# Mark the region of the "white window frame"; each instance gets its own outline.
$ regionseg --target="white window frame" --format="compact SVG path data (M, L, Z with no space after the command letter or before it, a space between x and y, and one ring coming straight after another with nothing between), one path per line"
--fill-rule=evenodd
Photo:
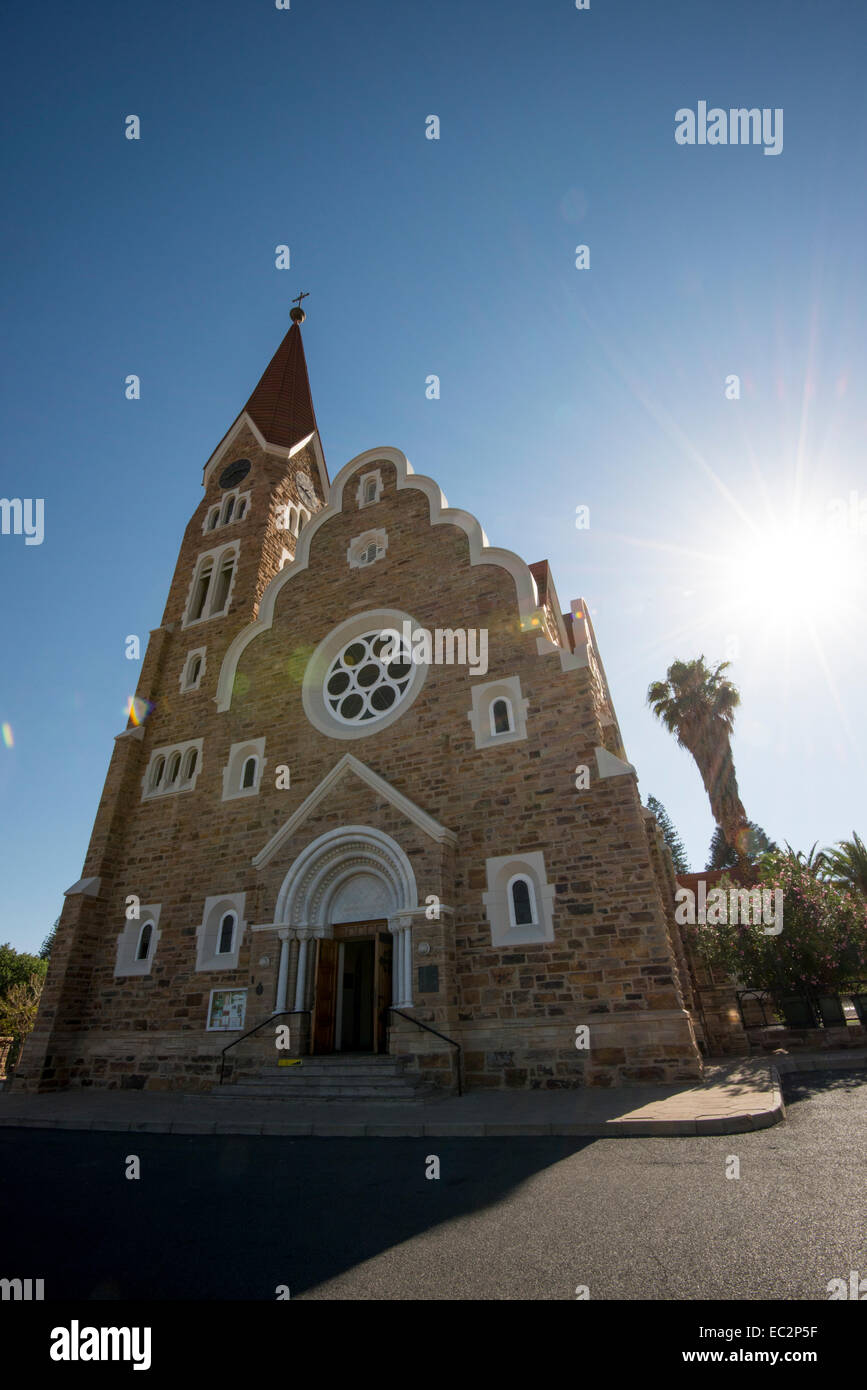
M219 502L215 503L208 509L203 522L203 534L207 535L243 520L249 515L251 494L249 490L243 492L236 488L225 493ZM232 516L228 521L223 519L231 498L233 503ZM211 519L216 514L216 522L211 525ZM238 514L243 506L243 515Z
M114 972L114 978L142 976L149 975L157 952L160 935L159 921L161 910L161 904L140 905L138 918L126 921L117 937L116 958ZM137 953L144 929L150 923L153 927L147 956L141 960L137 960Z
M350 569L366 568L384 557L388 548L388 536L383 528L369 530L352 539L347 550L347 557ZM372 559L363 559L364 555L370 546L375 546L376 552Z
M237 971L240 952L247 925L243 917L246 894L242 893L210 895L205 901L201 921L197 929L197 939L196 972ZM230 913L234 918L232 949L228 952L219 952L221 926L224 919Z
M189 651L183 666L180 677L180 689L182 693L199 690L206 667L206 647L200 647ZM201 658L201 666L196 680L192 682L189 678L190 672L197 658Z
M390 630L402 635L404 622L410 623L412 631L419 627L419 622L403 610L381 608L356 614L342 621L320 642L307 663L302 680L302 703L307 720L318 730L334 740L352 740L369 737L381 732L407 713L420 693L427 677L428 663L413 663L412 679L405 695L387 713L372 721L346 723L334 714L326 701L324 688L335 659L355 639L372 632Z
M239 567L240 542L236 540L227 544L201 553L197 558L188 592L182 627L188 628L213 619L225 616L230 609ZM232 557L232 574L224 606L218 611L212 610L220 575L228 556ZM202 571L210 561L211 567L208 587L201 616L197 618L190 617L193 601L198 589Z
M203 737L175 745L155 747L152 751L148 765L142 778L142 800L149 800L194 790L202 767ZM195 748L197 755L195 768L191 778L185 778L184 773L188 751ZM180 755L178 778L171 784L168 780L168 770L176 753ZM161 780L157 786L151 786L152 775L159 758L165 759Z
M359 509L374 505L379 502L383 489L382 474L380 468L366 472L361 475L356 493L356 500ZM372 481L376 484L375 497L367 498L367 484Z
M482 749L527 740L527 714L529 700L522 695L519 675L500 678L481 685L474 684L471 688L472 708L467 715L474 732L476 749ZM494 705L499 698L506 702L509 710L511 727L508 732L494 733Z
M556 885L548 882L543 851L528 851L486 859L487 890L482 896L491 930L492 944L496 949L517 946L543 945L554 941L554 927L553 914ZM528 880L534 921L529 923L516 924L511 886L520 879Z
M298 536L299 508L296 503L287 503L278 512L276 520L277 529L289 532L294 538Z
M233 744L230 748L227 762L223 770L222 791L222 800L225 801L259 795L265 764L265 736ZM245 788L241 785L245 764L251 755L257 759L256 775L253 786Z

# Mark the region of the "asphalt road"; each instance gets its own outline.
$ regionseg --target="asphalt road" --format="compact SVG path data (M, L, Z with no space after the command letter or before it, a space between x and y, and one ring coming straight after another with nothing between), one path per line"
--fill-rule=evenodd
M3 1277L44 1277L46 1299L275 1299L277 1286L287 1286L293 1299L574 1299L577 1285L587 1285L592 1300L804 1299L828 1301L827 1281L867 1271L867 1086L862 1072L786 1078L787 1123L759 1133L718 1137L603 1140L527 1139L295 1139L231 1136L197 1137L0 1129ZM441 1178L425 1178L428 1155L439 1156ZM128 1155L140 1157L140 1179L125 1177ZM726 1178L730 1155L739 1159L740 1178Z

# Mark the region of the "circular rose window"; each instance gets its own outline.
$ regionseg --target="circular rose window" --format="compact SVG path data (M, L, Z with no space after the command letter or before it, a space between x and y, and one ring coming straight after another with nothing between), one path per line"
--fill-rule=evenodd
M414 663L403 642L403 622L415 625L409 616L399 611L382 609L356 615L340 624L320 643L308 662L302 682L302 701L308 718L314 726L334 738L352 739L379 732L403 714L413 702L423 685L427 672L426 665Z
M399 704L409 689L413 668L407 652L394 649L398 646L392 638L383 637L382 629L360 635L347 644L332 663L325 682L325 703L338 720L350 724L373 721L382 717ZM387 658L393 654L396 659L383 659L383 651Z

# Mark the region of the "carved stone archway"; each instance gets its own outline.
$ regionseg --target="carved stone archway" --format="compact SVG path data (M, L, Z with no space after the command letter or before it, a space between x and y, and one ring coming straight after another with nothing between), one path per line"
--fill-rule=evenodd
M307 1007L309 988L308 944L311 938L334 939L334 924L386 918L394 940L393 1004L411 1007L411 915L418 905L416 879L409 859L398 843L384 832L368 826L348 826L325 833L310 843L297 857L285 877L277 897L274 918L282 943L277 1008L286 1008L289 940L294 937L299 942L294 1005L297 1012Z
M334 912L340 921L353 920L346 914L354 910L353 893L357 902L359 919L376 915L390 918L417 906L417 888L411 864L403 849L387 834L371 827L349 826L325 833L312 842L298 856L289 870L278 894L274 922L288 926L309 928L315 936L330 936Z

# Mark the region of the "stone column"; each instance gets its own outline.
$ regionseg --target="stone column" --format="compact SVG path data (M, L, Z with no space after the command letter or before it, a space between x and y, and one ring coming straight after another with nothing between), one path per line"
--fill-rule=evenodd
M307 970L308 946L312 933L306 929L301 929L296 934L299 941L299 950L294 1008L298 1011L305 1009L307 987Z
M402 919L401 926L401 935L403 942L403 977L402 992L404 1007L412 1007L412 997L413 993L412 986L413 963L412 950L412 919Z
M388 928L392 936L393 946L392 971L392 1006L398 1008L402 1006L403 983L403 939L404 935L399 920L391 919L388 924Z
M285 1011L287 1007L287 995L290 949L290 934L288 929L282 929L277 932L280 943L280 955L278 972L276 1002L274 1013L280 1013Z

